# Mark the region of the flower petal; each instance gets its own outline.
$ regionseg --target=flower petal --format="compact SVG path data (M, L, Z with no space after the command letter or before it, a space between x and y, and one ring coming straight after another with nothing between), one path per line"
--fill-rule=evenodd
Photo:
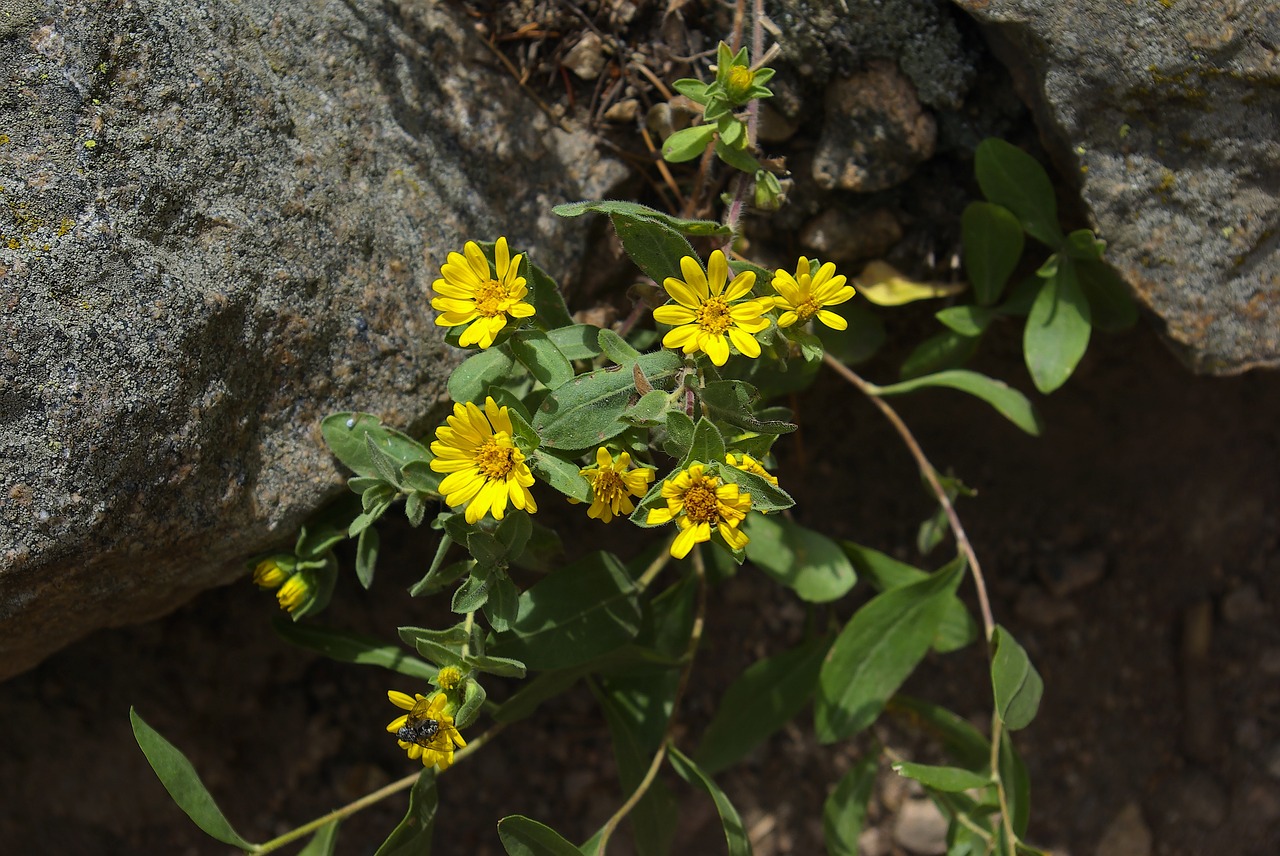
M756 358L760 356L761 348L757 341L740 327L736 326L729 328L728 333L730 339L739 352L750 358Z
M845 330L848 326L847 320L839 314L824 309L817 312L816 317L824 324L830 328L837 330Z
M664 305L653 310L653 318L660 323L674 326L693 323L696 318L694 311L682 305Z
M711 296L716 296L722 293L728 277L729 270L726 257L721 250L715 250L711 255L708 262L707 277Z
M699 303L704 302L711 296L709 290L706 275L697 259L691 256L686 256L681 259L681 269L686 285L700 298Z

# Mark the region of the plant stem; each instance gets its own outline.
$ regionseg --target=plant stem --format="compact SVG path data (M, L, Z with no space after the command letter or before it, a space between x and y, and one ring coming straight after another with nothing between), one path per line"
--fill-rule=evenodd
M830 354L824 354L823 361L870 399L881 411L900 435L945 513L959 549L966 560L975 583L989 652L995 625L983 573L976 555L951 501L939 480L935 469L929 461L910 430L893 408L877 395L874 387Z
M346 805L260 845L254 846L249 852L255 855L269 853L300 839L335 821L343 819L396 793L411 788L417 781L424 771L419 771L389 784ZM488 730L471 741L454 755L454 764L462 760L477 750L492 739L505 727L507 723L497 723Z
M475 611L470 611L465 614L464 629L464 639L461 646L460 652L460 656L464 659L469 656L469 652L472 631L474 626Z
M671 712L660 744L644 776L634 791L602 828L594 856L604 856L607 844L619 824L626 818L648 791L656 777L666 756L668 744L673 739L679 705L686 690L705 622L706 602L706 583L705 566L699 545L693 551L693 564L698 586L696 613L683 659L685 663L673 698Z

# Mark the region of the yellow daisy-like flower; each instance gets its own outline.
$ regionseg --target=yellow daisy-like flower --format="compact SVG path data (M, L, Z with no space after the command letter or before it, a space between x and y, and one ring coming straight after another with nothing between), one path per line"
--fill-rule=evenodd
M758 476L764 479L774 486L779 486L777 477L768 472L760 462L745 453L737 455L730 453L726 455L726 461L729 465L741 470Z
M311 592L308 584L302 575L296 573L283 583L276 594L280 607L290 613L297 611L310 597Z
M278 557L273 556L262 560L255 566L253 574L253 583L264 589L275 589L279 587L289 579L290 574L282 568Z
M721 482L720 478L706 472L705 464L695 463L663 483L661 491L668 507L649 510L646 523L657 525L675 520L681 531L671 546L671 555L676 558L684 558L695 544L710 540L713 525L731 549L740 549L748 543L748 536L738 528L753 504L750 493L740 492L738 484Z
M517 274L523 254L511 258L505 237L499 237L495 247L496 271L492 268L478 245L469 241L464 246L465 255L452 252L441 269L442 278L435 280L432 286L437 295L430 303L440 313L435 320L436 325L452 327L470 324L459 339L460 346L478 345L481 350L490 347L510 316L518 319L531 317L535 311L533 306L522 299L527 295L526 279Z
M710 255L706 273L694 257L687 256L681 259L682 280L671 276L664 280L663 287L676 302L654 310L655 321L674 326L663 338L663 346L674 349L680 348L688 355L702 350L718 366L724 365L730 354L730 342L745 356L756 359L762 351L753 335L768 328L770 322L762 315L772 307L772 299L743 299L750 293L755 281L755 272L743 271L727 284L729 269L724 252L717 250Z
M841 316L824 308L846 302L855 295L854 287L846 285L847 278L843 275L835 276L835 266L830 262L823 264L815 274L811 275L810 261L803 256L798 260L795 275L782 270L777 270L771 284L781 297L775 301L775 307L784 310L778 320L779 327L786 327L799 323L803 324L815 315L825 326L841 331L847 328L847 321Z
M455 748L465 747L466 743L455 726L453 717L447 713L447 697L443 694L436 694L429 698L417 693L413 696L393 690L388 692L388 698L394 705L410 712L397 718L387 725L387 731L396 735L399 746L406 751L410 759L421 760L425 767L435 766L444 771L453 763Z
M430 448L435 457L430 466L433 471L449 474L440 482L439 491L449 506L456 507L466 504L465 520L473 524L490 512L496 520L502 520L509 500L512 506L532 513L538 509L529 488L535 482L524 455L513 443L513 429L507 406L499 408L492 397L487 397L483 412L475 403L455 404L453 415L447 418L447 425L439 427Z
M631 459L629 453L623 451L615 461L608 449L602 446L598 448L596 455L596 467L580 469L580 473L592 486L592 502L588 510L588 516L609 523L616 515L629 516L635 509L631 497L644 497L655 476L654 469L643 467L631 469Z

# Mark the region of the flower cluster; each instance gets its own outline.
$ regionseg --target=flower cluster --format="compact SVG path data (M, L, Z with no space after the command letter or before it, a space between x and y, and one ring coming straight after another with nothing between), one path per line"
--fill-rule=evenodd
M730 344L744 357L757 358L762 349L755 336L770 327L765 313L778 307L784 310L777 320L779 328L802 324L815 317L829 328L844 330L848 324L842 316L825 308L848 301L856 292L843 275L836 276L834 264L826 263L813 275L809 258L799 258L795 274L777 270L770 283L778 296L751 297L756 277L750 269L739 273L726 285L730 271L724 252L717 250L710 255L705 273L697 259L688 255L681 260L682 279L670 277L664 280L663 287L674 302L653 310L655 321L673 326L663 337L663 346L691 354L703 351L716 366L724 366L730 354Z
M267 557L257 562L253 571L253 582L264 590L275 590L279 606L290 614L296 614L312 597L313 587L306 575L299 573L295 556L280 554Z

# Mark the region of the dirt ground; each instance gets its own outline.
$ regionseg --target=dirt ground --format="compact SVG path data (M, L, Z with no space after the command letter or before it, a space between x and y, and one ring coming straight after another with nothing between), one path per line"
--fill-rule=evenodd
M1271 856L1280 846L1280 373L1214 379L1191 376L1160 343L1148 319L1134 333L1097 337L1075 378L1051 398L1037 400L1048 426L1042 438L1025 437L980 403L950 391L934 391L895 401L933 461L981 491L959 508L991 584L994 612L1029 652L1047 684L1039 718L1017 738L1033 783L1030 839L1060 856ZM233 823L251 840L265 840L414 770L382 728L398 712L385 701L387 688L412 689L403 678L372 668L336 663L287 647L270 630L275 604L246 581L201 596L162 621L95 634L0 688L0 854L226 854L230 849L206 839L170 801L132 739L129 706L187 753ZM493 825L505 814L522 813L551 824L573 840L587 839L621 802L609 736L591 694L580 687L561 702L514 726L442 779L436 854L502 854ZM779 476L798 501L794 516L805 524L932 567L945 560L943 547L925 561L914 550L915 527L932 510L907 453L877 411L832 375L795 400L803 430L778 443ZM866 745L818 746L808 712L720 781L742 813L759 856L822 854L821 802ZM806 605L749 569L713 591L704 648L684 708L689 749L724 689L752 662L798 641L806 621ZM385 637L396 624L443 624L448 605L407 597L434 549L403 526L386 531L376 586L366 593L345 573L324 623ZM927 661L906 689L982 723L990 714L984 657L974 648ZM683 807L675 854L723 853L723 838L710 800L664 773ZM915 797L897 776L883 769L863 850L867 856L901 853L894 827ZM402 795L371 808L343 824L338 853L370 853L405 811ZM1029 390L1016 330L990 336L974 367ZM573 553L603 546L612 533L546 495L539 516L573 522ZM876 735L903 754L929 761L932 747L883 722ZM898 352L865 367L870 380L893 380ZM604 96L579 87L579 104L595 108ZM868 594L862 585L839 612L849 614ZM620 837L611 853L626 856L629 844ZM900 332L919 333L918 313ZM921 215L914 231L930 233Z

